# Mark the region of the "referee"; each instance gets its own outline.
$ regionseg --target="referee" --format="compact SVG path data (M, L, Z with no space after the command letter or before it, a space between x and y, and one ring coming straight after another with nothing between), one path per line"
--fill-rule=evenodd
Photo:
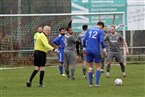
M47 37L51 32L51 27L50 27L46 25L45 27L44 25L43 31L39 36L37 39L35 46L34 57L34 64L35 68L30 77L30 78L26 83L27 87L31 87L33 78L34 78L38 71L40 71L40 75L39 78L40 78L39 82L38 87L44 87L43 82L44 75L45 71L46 55L46 54L48 50L52 50L54 52L58 52L58 50L53 48L51 45L49 45Z
M37 39L40 34L41 33L42 33L43 26L42 28L42 26L38 26L38 30L34 35L34 46L35 44Z

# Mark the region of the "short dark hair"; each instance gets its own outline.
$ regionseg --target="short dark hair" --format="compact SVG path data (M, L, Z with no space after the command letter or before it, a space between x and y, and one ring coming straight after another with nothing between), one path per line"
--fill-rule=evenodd
M42 28L46 25L42 24L40 25L38 25L37 28L42 27Z
M84 30L86 30L88 27L88 25L83 25L82 28Z
M66 29L62 27L62 28L59 29L59 31L64 30Z
M98 25L102 25L103 29L104 27L104 22L99 21L97 24Z

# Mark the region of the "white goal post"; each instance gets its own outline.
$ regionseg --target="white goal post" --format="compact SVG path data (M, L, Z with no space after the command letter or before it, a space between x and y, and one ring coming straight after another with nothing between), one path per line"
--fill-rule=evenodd
M5 17L34 17L38 16L36 17L43 16L73 16L71 17L76 16L87 16L102 15L121 15L122 17L122 24L125 25L125 14L124 12L100 12L98 13L65 13L51 14L0 14L0 18ZM123 37L126 42L126 39L125 26L123 26L122 29L123 33ZM124 62L126 65L126 52L124 46L123 49ZM25 50L28 51L34 51L32 50ZM18 50L21 51L26 51L24 50ZM12 52L15 52L13 49ZM8 50L5 51L10 52ZM17 49L16 53L18 51Z

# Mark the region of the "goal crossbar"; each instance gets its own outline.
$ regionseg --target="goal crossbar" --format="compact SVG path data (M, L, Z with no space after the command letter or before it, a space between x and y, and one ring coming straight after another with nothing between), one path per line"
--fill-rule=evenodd
M122 12L100 12L98 13L64 13L50 14L0 14L0 17L18 17L22 16L24 17L27 16L25 17L34 16L71 16L84 15L111 15L118 14L122 14L122 15L126 13Z

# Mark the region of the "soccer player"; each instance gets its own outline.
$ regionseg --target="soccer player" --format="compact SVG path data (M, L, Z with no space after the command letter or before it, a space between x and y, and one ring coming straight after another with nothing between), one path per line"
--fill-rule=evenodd
M120 44L123 44L124 45L126 49L126 53L128 54L129 53L128 48L126 41L125 42L121 34L116 32L116 30L115 26L112 25L110 28L110 33L105 37L105 41L108 41L109 45L109 49L107 59L107 63L108 63L106 68L107 72L106 77L109 78L110 76L110 67L114 57L118 63L119 61L120 67L121 65L121 70L124 78L125 76L126 78L125 67L123 61L123 60L120 49Z
M47 37L51 32L51 27L47 26L44 26L43 31L39 36L37 39L35 47L34 56L34 64L35 68L30 77L30 78L26 83L27 87L31 87L32 83L32 81L35 76L38 72L39 71L40 71L39 82L38 86L40 87L44 87L43 82L44 75L45 71L46 58L46 54L48 50L50 50L54 52L58 52L58 49L55 49L50 45L49 44Z
M83 62L82 67L83 74L85 79L86 77L86 70L87 72L86 65L86 56L84 56L83 51L83 39L87 30L88 30L88 25L83 25L82 27L83 31L78 35L78 39L76 40L80 43L77 45L80 45L76 47L79 47L76 49L80 49L79 52L80 50L80 55L78 52L78 54L81 58Z
M65 28L60 28L59 31L60 34L53 40L53 44L54 42L58 47L59 53L58 53L59 67L60 74L63 76L66 76L63 72L64 65L63 67L64 59L64 51L65 45L64 40L64 36L66 32Z
M36 41L38 37L42 31L43 26L42 28L42 26L38 26L37 30L38 30L34 35L34 46L36 42Z
M73 35L73 31L71 27L68 27L67 30L67 32L65 36L65 43L64 58L65 70L67 77L73 80L75 80L74 73L75 73L76 65L76 50L75 52L76 44L76 40L74 36ZM71 67L70 69L69 71L69 67Z
M104 23L102 22L98 22L97 25L97 27L93 27L87 31L84 37L83 42L83 47L87 48L86 49L85 51L84 49L84 54L86 51L86 59L89 64L89 69L88 73L89 79L89 86L92 87L93 83L92 77L93 73L93 61L95 62L96 66L96 82L95 86L97 87L99 86L99 82L101 73L101 61L102 61L101 59L100 44L102 47L105 55L107 55L105 46L104 41L104 31L102 30L104 26Z
M104 71L104 66L105 58L102 47L101 50L101 55L102 59L101 66L101 73L105 72ZM105 36L108 34L108 30L106 24L103 29ZM108 42L106 41L104 41L106 49L107 52L108 50Z

